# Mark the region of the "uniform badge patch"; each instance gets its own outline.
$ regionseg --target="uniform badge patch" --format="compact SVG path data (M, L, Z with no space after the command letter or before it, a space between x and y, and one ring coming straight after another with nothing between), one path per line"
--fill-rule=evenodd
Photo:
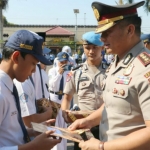
M24 93L22 93L20 97L20 100L24 103L28 102L28 95Z
M99 12L98 11L95 7L92 7L94 12L94 14L97 20L99 20L100 16Z
M71 73L70 71L67 75L66 81L69 82L70 80L73 75L72 71Z
M118 76L116 80L115 79L115 83L120 84L128 85L130 82L132 78L130 77L122 76Z
M134 64L129 65L126 69L125 67L125 70L123 71L123 75L127 76L130 75L134 67Z
M127 65L129 63L133 56L132 53L129 53L125 58L123 62L124 65Z
M138 57L138 58L145 67L149 64L150 64L150 55L148 53L145 52L141 53Z

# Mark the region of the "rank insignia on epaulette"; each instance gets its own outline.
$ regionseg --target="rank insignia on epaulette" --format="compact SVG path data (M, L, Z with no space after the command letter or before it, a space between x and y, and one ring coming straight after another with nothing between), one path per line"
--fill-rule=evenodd
M126 56L123 62L124 65L127 65L133 57L132 53L130 53L127 55Z
M150 76L150 71L148 72L144 75L145 78L149 78Z
M141 53L138 57L138 58L145 67L149 64L150 64L150 55L148 53L145 52Z

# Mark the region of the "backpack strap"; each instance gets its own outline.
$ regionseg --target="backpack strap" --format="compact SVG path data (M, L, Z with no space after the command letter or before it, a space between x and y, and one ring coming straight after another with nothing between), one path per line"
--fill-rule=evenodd
M40 64L37 64L37 65L39 69L41 81L42 94L42 97L45 98L44 92L43 81L41 70Z

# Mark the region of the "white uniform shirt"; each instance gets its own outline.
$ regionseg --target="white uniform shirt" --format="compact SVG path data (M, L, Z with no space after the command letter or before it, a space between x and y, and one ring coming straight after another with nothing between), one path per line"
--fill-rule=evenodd
M19 97L20 101L21 111L22 118L23 117L29 116L36 113L35 98L35 89L33 85L33 84L30 79L28 79L23 82L22 83L16 80L16 79L14 80L13 80L18 92Z
M49 90L54 92L58 92L60 87L60 83L62 76L62 74L59 74L58 69L60 68L56 67L54 67L50 69L48 73L49 81ZM58 98L58 95L51 93L50 92L50 97L52 101L56 101L56 102L61 104L61 102ZM65 87L66 80L67 74L71 71L64 71L63 75L64 79L64 81L63 79L64 83L63 87Z
M43 98L42 93L41 79L40 74L39 68L36 66L36 72L32 74L32 77L34 82L35 88L36 98L37 100ZM47 73L42 69L41 70L42 75L43 79L42 77L43 81L43 85L45 98L49 98L49 94L50 95L47 88L45 84L49 85L48 84L48 79L49 81Z
M58 69L60 68L56 67L54 67L50 69L48 73L49 79L49 90L54 92L58 92L60 87L61 77L62 79L62 74L59 74ZM63 116L62 118L62 113L61 109L60 109L57 115L55 125L56 127L67 128L67 124L65 122ZM67 145L67 141L66 139L62 139L61 143L58 144L51 149L53 150L66 150ZM58 99L58 95L56 94L50 93L50 98L51 100L60 104L61 104L63 97L63 95L61 100ZM64 89L66 81L67 74L71 71L64 71L63 76L64 81L63 88Z
M24 144L23 135L23 133L20 125L18 121L18 111L16 105L15 99L13 95L12 96L13 88L13 82L11 78L4 72L1 69L0 72L0 150L18 150L18 146L16 145L20 145Z

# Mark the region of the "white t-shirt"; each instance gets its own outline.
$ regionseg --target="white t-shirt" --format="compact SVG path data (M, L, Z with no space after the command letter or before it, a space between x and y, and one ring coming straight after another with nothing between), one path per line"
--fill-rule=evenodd
M15 99L13 95L12 96L13 88L13 82L11 78L4 72L1 69L0 72L0 150L18 150L18 146L16 145L20 145L24 144L23 135L23 133L20 125L18 121L18 111L16 105Z

